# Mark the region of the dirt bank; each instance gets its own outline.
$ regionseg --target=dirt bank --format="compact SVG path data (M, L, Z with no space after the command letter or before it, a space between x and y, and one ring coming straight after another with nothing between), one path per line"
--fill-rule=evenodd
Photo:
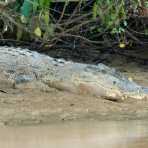
M81 95L76 95L71 93L60 91L52 88L45 92L38 90L26 89L7 89L3 91L0 91L0 121L2 125L18 125L38 124L63 121L71 120L92 119L106 120L107 119L113 120L134 119L141 119L148 118L148 100L128 100L124 102L117 102L106 100L102 98L98 98ZM148 65L132 59L122 55L117 54L112 54L103 62L108 65L116 68L135 81L144 86L148 86Z
M148 118L148 101L144 100L123 102L114 102L106 100L100 98L96 98L76 95L65 92L61 92L56 90L51 90L51 92L43 92L28 90L19 91L15 90L11 90L10 94L0 94L0 121L5 124L37 124L58 121L73 120L90 118L103 120L108 119L122 120L123 119L137 119ZM10 90L6 90L9 91L10 93Z

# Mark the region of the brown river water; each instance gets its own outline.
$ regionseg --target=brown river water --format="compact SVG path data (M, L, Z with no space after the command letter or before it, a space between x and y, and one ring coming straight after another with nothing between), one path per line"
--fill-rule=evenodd
M8 126L0 127L0 148L120 148L148 148L148 121L97 121L91 120L89 121L69 122L46 125L37 126L11 127Z

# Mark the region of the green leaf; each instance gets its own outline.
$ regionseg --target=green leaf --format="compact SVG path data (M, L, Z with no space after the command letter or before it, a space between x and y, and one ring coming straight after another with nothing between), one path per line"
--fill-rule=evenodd
M96 19L97 15L97 5L98 4L94 3L93 8L93 19Z
M32 7L34 13L35 12L36 12L39 6L39 4L37 0L34 0L33 3L33 7L32 5L33 9Z
M27 18L23 15L21 15L21 19L20 17L22 23L26 24L27 22Z
M23 35L23 31L22 28L18 27L17 28L17 32L16 37L18 41L20 41Z
M44 18L45 24L48 25L49 23L49 15L48 11L45 11Z
M41 29L39 28L41 27L36 27L34 31L34 34L39 37L41 37L42 33Z
M32 0L24 0L23 4L21 8L21 14L26 17L29 17L31 13L33 5L31 4L33 4Z

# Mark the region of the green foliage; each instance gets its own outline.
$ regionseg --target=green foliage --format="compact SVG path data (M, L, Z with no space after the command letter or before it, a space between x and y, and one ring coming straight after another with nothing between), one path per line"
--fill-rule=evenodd
M58 30L61 34L62 30L64 32L66 28L72 27L73 24L81 24L77 26L81 26L82 21L71 24L69 26L65 26L66 22L65 21L62 25L57 23L62 21L64 14L66 8L69 3L70 0L65 0L65 5L63 11L61 14L60 19L53 22L53 18L51 18L51 16L50 9L52 0L16 0L15 4L12 9L15 15L12 15L8 16L9 20L13 22L17 27L17 39L20 41L23 35L23 31L25 30L29 31L31 38L33 34L33 38L37 38L50 41L49 40L55 35L55 30ZM137 11L139 6L141 7L141 0L94 0L93 3L93 9L88 11L92 11L93 17L94 20L99 19L99 24L98 22L96 26L94 25L88 27L90 28L94 28L89 30L93 30L92 32L96 33L101 32L106 33L106 32L118 37L120 41L124 40L125 31L129 24L128 25L129 13L128 9L132 9L133 12ZM79 0L82 1L84 5L85 4L87 0ZM83 12L79 12L80 15L85 15L83 10ZM145 7L148 7L148 2L145 2ZM71 11L68 15L71 17L68 18L73 18L75 17L71 16L70 16ZM85 19L89 19L91 23L92 19L89 17ZM128 1L130 6L126 6ZM82 3L78 5L80 6ZM17 23L20 25L16 25ZM78 16L79 18L79 15L75 15ZM87 13L86 10L85 13ZM71 19L66 19L69 20ZM4 25L7 26L9 25ZM23 27L20 26L22 25ZM23 29L24 26L24 30Z
M22 5L21 8L21 14L25 16L25 17L29 17L32 13L36 13L38 11L47 11L49 9L50 3L52 1L48 0L24 0ZM16 2L19 3L21 2Z
M16 5L19 6L20 11L21 15L21 22L29 27L30 25L31 32L32 32L38 37L45 39L46 38L50 38L48 37L53 36L54 31L54 29L50 27L52 27L49 15L49 9L51 1L49 0L24 0L23 3L20 1L16 1ZM18 34L20 34L19 32Z
M148 8L148 1L144 3L146 8Z
M124 27L126 27L127 23L126 21L127 15L127 13L125 7L125 1L123 0L96 0L95 4L94 2L93 11L93 17L99 16L99 17L101 20L101 22L106 29L110 29L112 33L113 33L120 32L118 33L124 32ZM121 27L121 23L124 22L125 25L123 27L123 24Z
M140 8L142 6L141 1L142 0L133 0L129 3L131 3L132 9L136 11L140 5Z

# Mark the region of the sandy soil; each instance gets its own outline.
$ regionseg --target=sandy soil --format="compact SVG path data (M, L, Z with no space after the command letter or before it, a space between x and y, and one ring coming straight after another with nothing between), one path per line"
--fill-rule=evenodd
M115 102L98 98L81 95L77 95L66 92L61 91L51 88L48 92L44 92L39 90L25 89L10 89L4 90L7 92L0 92L0 123L3 125L14 125L43 124L47 124L45 123L64 121L71 120L94 119L104 120L108 119L110 120L114 119L114 120L137 119L143 119L148 118L148 100L129 100L125 102ZM125 56L113 55L108 58L108 60L105 64L112 66L123 72L126 75L138 83L144 86L148 86L148 65L144 65L134 61L127 59Z

